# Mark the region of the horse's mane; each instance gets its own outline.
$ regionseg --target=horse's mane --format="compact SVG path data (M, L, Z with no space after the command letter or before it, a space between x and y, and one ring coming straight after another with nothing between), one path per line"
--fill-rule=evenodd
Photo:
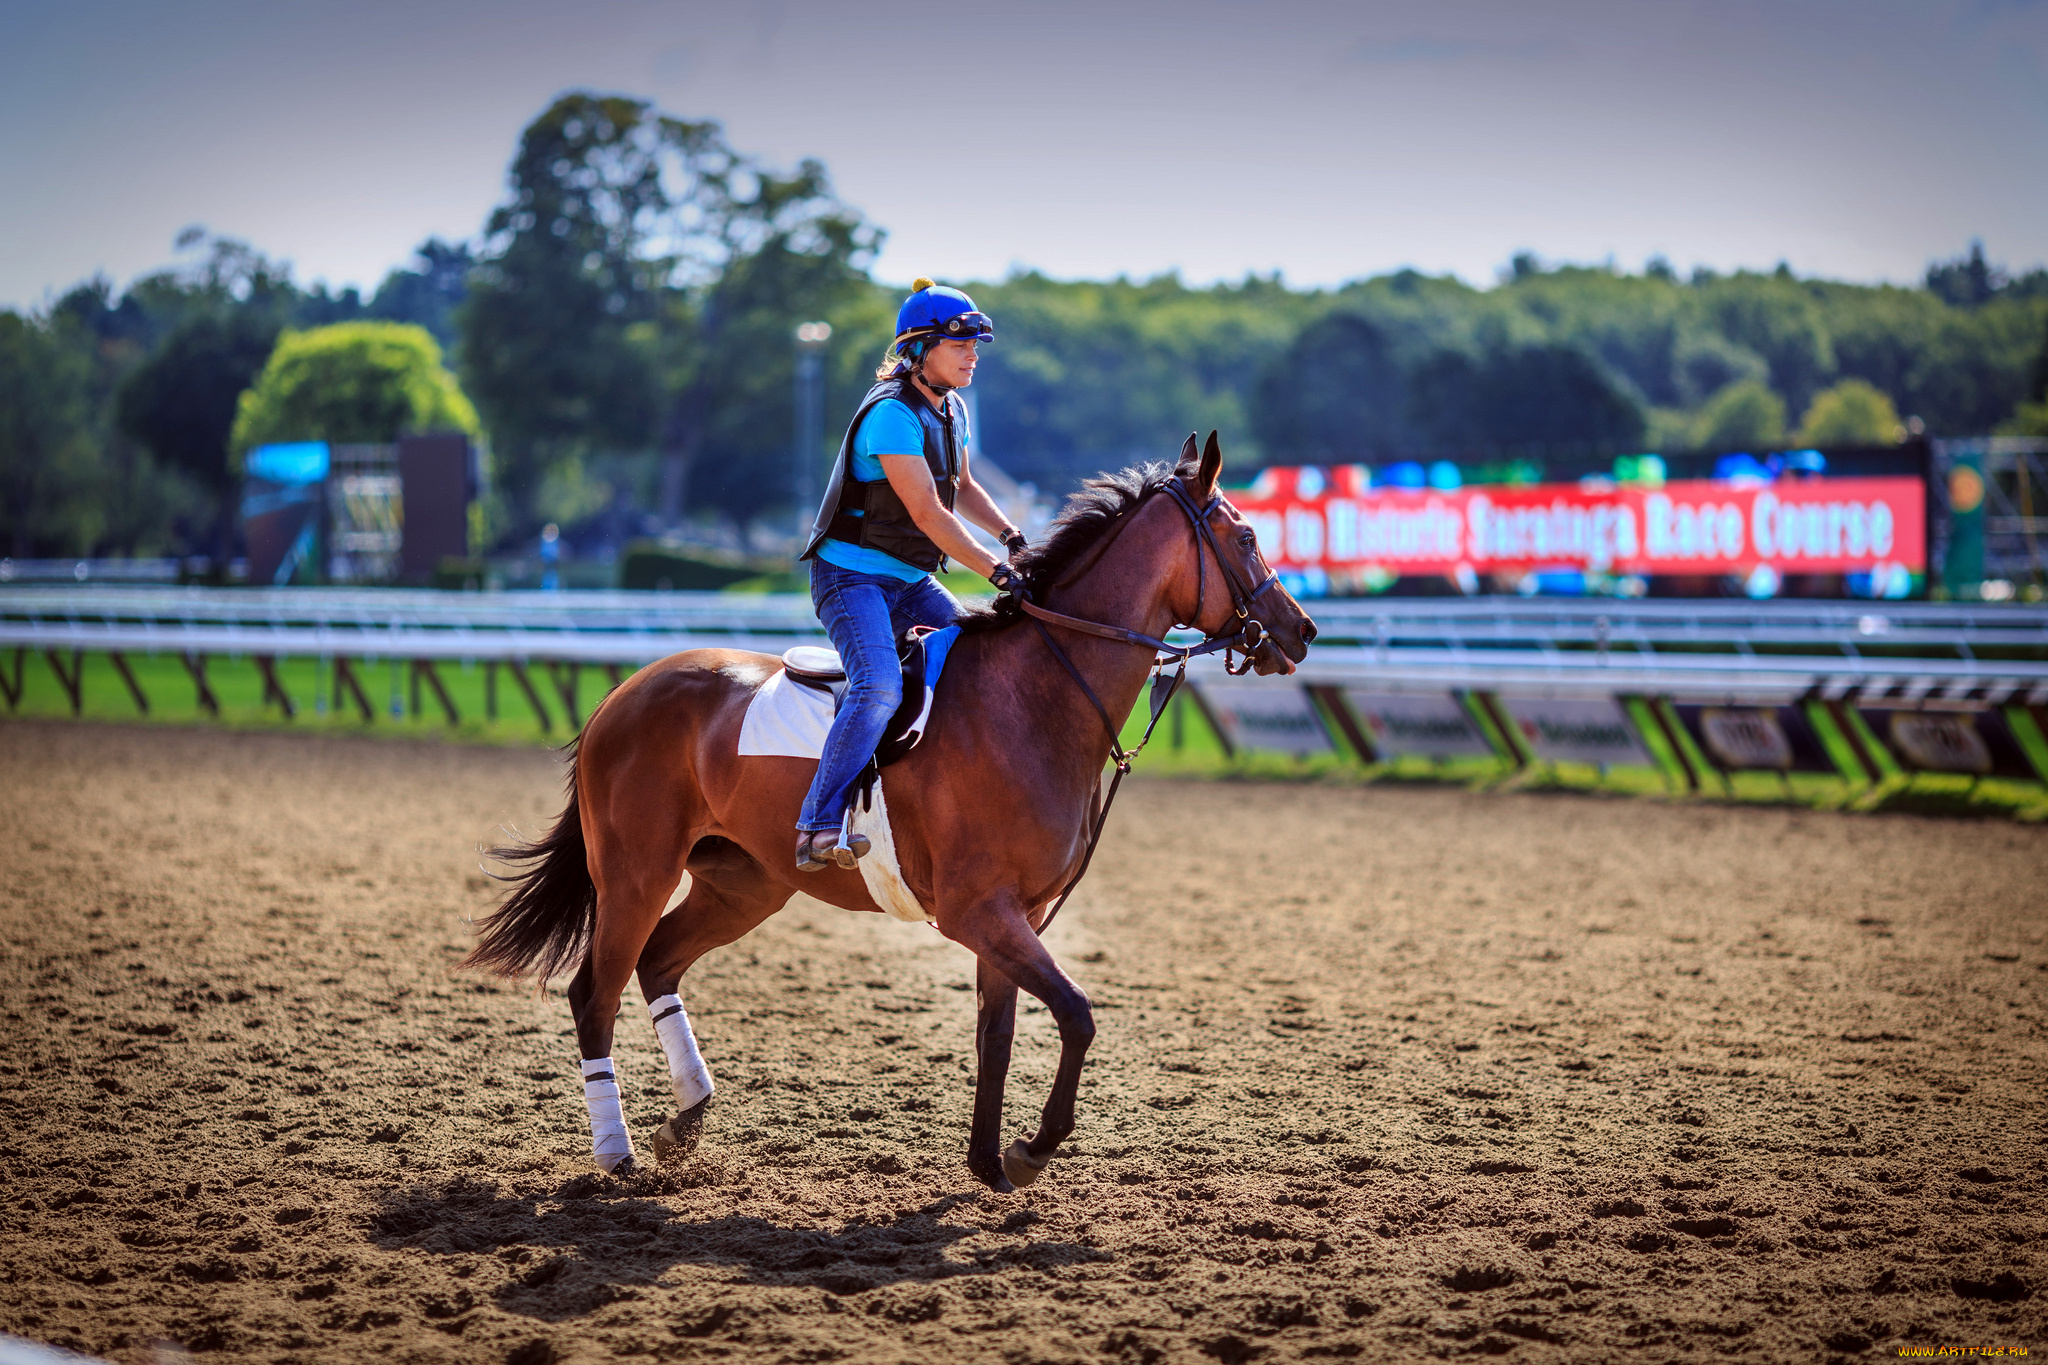
M1011 562L1040 589L1055 583L1087 553L1163 479L1176 473L1175 467L1162 463L1150 462L1086 479L1080 490L1071 495L1044 539L1020 552ZM1027 619L1013 597L999 597L994 606L964 612L958 622L965 633L974 633L1004 628Z

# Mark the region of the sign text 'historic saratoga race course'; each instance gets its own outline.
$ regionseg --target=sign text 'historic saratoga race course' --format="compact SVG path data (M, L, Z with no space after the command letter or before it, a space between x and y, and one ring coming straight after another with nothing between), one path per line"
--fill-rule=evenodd
M1448 490L1371 487L1358 467L1272 467L1232 499L1254 527L1270 563L1281 572L1325 573L1338 582L1372 567L1397 575L1526 572L1567 568L1603 574L1748 574L1762 565L1785 574L1868 572L1890 568L1925 572L1924 485L1911 477L1853 477L1747 482L1679 479L1654 487L1573 484L1487 485Z

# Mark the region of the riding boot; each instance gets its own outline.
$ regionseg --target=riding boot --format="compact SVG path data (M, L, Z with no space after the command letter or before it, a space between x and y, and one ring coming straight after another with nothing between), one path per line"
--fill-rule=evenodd
M799 831L795 852L795 863L798 870L804 872L820 871L835 864L834 851L837 836L830 830L814 831Z

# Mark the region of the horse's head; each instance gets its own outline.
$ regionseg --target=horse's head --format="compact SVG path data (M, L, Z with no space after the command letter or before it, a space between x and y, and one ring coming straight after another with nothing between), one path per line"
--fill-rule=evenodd
M1199 522L1194 545L1195 558L1185 575L1186 598L1180 620L1212 637L1239 632L1251 665L1258 674L1293 673L1317 634L1314 622L1273 574L1260 548L1253 527L1217 489L1223 461L1217 435L1213 430L1198 455L1195 434L1188 436L1174 474ZM1210 572L1212 559L1221 574Z

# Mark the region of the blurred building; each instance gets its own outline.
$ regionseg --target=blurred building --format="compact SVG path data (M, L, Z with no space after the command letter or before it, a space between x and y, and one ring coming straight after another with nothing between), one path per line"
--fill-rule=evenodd
M444 565L467 555L472 507L482 493L480 451L461 433L408 436L388 445L299 442L261 446L248 454L241 507L247 554L247 582L259 585L321 583L430 585Z

